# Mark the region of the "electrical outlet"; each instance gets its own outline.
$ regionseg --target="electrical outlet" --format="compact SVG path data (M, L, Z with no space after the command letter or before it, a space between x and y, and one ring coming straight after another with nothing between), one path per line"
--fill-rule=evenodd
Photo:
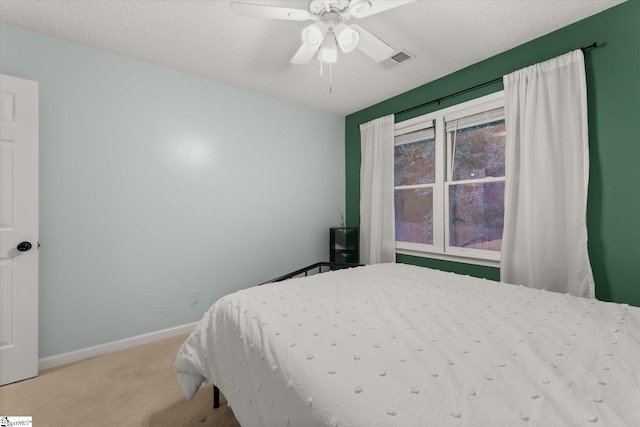
M193 305L198 304L199 301L198 292L197 290L191 290L189 294L190 294L190 305Z

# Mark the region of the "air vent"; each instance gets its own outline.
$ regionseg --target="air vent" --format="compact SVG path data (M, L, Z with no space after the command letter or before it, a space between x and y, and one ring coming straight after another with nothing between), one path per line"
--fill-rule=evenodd
M400 64L410 60L415 57L409 53L405 51L401 50L402 51L396 51L393 55L386 59L378 63L382 68L389 69L394 67Z

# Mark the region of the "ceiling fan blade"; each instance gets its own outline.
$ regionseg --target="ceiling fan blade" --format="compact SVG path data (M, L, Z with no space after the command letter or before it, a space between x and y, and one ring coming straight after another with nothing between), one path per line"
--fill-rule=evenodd
M352 0L350 8L351 8L351 16L358 18L363 18L397 7L416 1L414 0ZM371 5L367 8L363 7L357 7L362 3Z
M312 19L315 19L308 11L301 9L277 7L273 6L242 2L238 1L232 1L229 6L232 11L238 15L252 17L299 21L304 21Z
M302 45L293 57L290 62L293 64L300 65L307 64L311 60L318 50L317 48L315 49L309 47L305 44Z
M368 56L372 58L375 62L379 62L390 57L393 53L394 49L378 38L358 25L351 25L351 28L355 29L360 35L359 41L356 47Z

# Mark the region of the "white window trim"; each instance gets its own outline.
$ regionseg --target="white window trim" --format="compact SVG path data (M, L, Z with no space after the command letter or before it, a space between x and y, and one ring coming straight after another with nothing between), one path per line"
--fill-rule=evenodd
M396 253L485 266L500 267L500 252L476 249L454 247L448 246L449 232L444 220L449 215L448 192L448 186L459 182L449 182L445 179L448 144L445 126L446 122L497 108L504 107L504 90L495 93L439 110L401 122L396 123L394 136L411 133L435 122L436 142L436 183L433 187L434 197L433 222L434 226L433 245L396 241ZM497 178L483 178L477 182L494 182L504 181L503 177ZM435 200L441 200L441 209L436 209ZM471 183L476 180L465 180L464 183Z
M413 256L462 263L477 265L500 268L500 260L492 260L478 257L473 254L461 255L448 254L428 250L428 248L423 248L422 246L428 247L432 245L426 245L412 244L408 242L397 242L396 249L396 254L408 255ZM405 248L404 245L408 246L413 245L420 246L422 247L411 249L413 248Z

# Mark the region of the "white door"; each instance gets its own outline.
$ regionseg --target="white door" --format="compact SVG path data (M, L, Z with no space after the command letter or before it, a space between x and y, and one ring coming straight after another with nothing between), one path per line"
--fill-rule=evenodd
M38 204L38 82L0 75L0 385L36 376L38 372L38 239L39 227Z

